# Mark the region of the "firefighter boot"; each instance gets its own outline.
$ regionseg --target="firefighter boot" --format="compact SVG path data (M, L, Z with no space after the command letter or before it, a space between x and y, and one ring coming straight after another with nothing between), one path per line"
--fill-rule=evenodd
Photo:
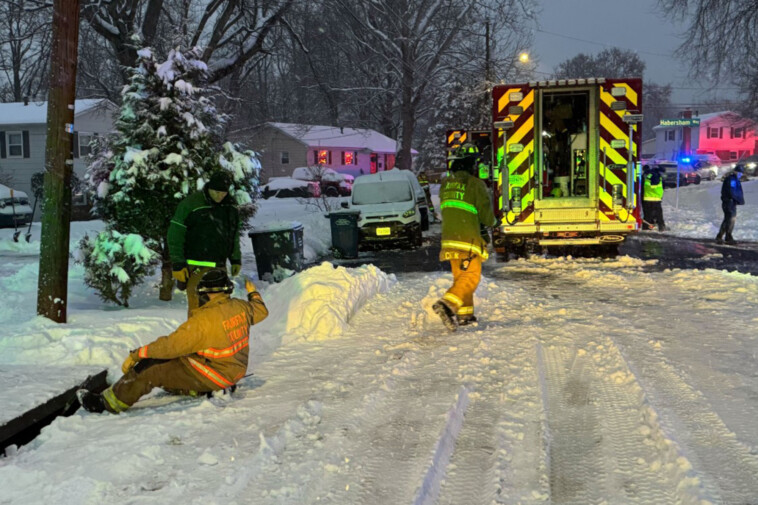
M461 326L465 326L477 323L477 319L476 316L472 315L468 315L460 316L459 314L458 319L458 325Z
M456 316L454 312L444 300L439 300L432 305L432 308L434 311L441 319L446 328L451 331L456 331L458 326L458 322Z

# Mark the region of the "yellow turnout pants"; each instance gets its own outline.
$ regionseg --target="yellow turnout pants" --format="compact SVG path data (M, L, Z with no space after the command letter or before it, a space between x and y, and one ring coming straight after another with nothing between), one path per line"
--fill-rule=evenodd
M454 258L450 259L451 268L453 276L453 285L442 297L453 309L460 319L470 318L474 316L474 293L481 279L482 259L479 255L473 255L465 270L462 268L467 260L466 258Z

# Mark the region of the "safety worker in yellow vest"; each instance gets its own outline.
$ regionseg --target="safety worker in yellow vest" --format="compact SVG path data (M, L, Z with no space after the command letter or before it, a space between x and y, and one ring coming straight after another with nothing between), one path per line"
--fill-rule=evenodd
M646 164L643 168L643 221L644 229L653 229L656 225L659 231L665 231L665 226L661 202L663 197L664 192L661 171L663 169L657 167L652 168Z
M81 405L90 412L101 412L119 413L127 409L154 388L159 387L172 393L194 396L220 390L234 389L237 382L245 376L248 364L250 327L263 321L269 315L266 306L252 281L246 278L247 301L230 297L234 287L225 269L211 269L205 273L199 282L197 290L201 306L194 311L186 322L181 325L172 333L130 352L122 366L123 377L100 395L81 388L77 393Z
M488 190L476 172L478 153L476 146L469 144L465 144L452 154L451 175L443 181L440 191L440 205L442 216L442 231L440 261L450 261L453 278L453 285L432 307L449 330L455 331L459 325L466 325L476 321L474 310L474 293L480 281L482 262L488 258L487 246L489 241L489 232L483 228L495 226L496 222Z
M241 254L239 240L241 222L238 207L230 191L233 182L230 173L221 170L212 174L209 180L202 189L191 194L180 202L170 223L167 238L173 273L173 277L177 280L179 289L187 289L188 315L199 306L196 289L197 283L208 270L215 268L226 268L227 260L231 265L232 276L239 275L241 268Z

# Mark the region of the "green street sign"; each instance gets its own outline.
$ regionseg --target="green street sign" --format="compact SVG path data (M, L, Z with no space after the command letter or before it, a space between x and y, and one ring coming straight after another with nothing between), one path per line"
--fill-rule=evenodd
M660 119L660 126L688 127L700 125L700 118L677 118L673 119Z

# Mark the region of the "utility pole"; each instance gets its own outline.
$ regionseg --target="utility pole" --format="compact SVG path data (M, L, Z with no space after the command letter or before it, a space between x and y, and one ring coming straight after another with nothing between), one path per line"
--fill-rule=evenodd
M51 54L47 120L43 206L37 301L37 313L59 323L66 323L71 205L71 181L73 169L74 106L78 47L80 0L54 0L52 29L53 35Z

